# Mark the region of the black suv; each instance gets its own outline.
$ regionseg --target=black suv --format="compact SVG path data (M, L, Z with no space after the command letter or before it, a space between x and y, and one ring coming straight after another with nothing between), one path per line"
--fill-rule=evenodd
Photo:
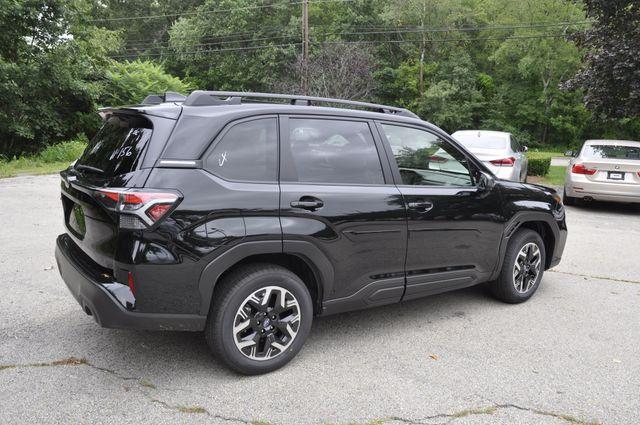
M487 282L494 295L510 304L525 301L538 289L544 270L559 263L567 235L563 204L552 188L495 179L483 164L443 131L403 109L360 102L278 94L195 91L187 97L174 93L148 97L142 105L100 110L105 122L80 159L60 175L66 232L58 237L56 255L61 276L85 312L106 328L204 331L214 355L232 368L244 374L264 373L283 366L299 352L310 330L313 317L404 301Z

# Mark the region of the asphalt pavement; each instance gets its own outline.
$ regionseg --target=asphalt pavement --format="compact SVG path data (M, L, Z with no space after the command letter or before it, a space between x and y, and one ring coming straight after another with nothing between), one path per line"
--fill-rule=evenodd
M538 293L526 304L508 306L490 298L478 287L391 306L316 319L309 339L300 354L286 368L260 377L242 377L230 372L211 358L201 333L151 332L102 329L84 314L59 277L54 258L55 237L63 231L58 176L22 177L0 180L0 424L53 423L130 424L190 423L239 424L573 424L635 424L640 412L640 208L601 203L567 209L570 234L562 264L546 273Z

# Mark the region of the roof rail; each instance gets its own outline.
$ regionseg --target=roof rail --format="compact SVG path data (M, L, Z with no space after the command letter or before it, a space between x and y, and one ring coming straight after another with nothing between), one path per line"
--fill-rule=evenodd
M176 92L166 92L162 95L148 95L142 102L143 105L153 105L168 102L183 102L188 97L184 95Z
M224 91L208 91L196 90L189 95L184 101L184 106L204 106L230 104L241 104L241 98L268 99L278 99L289 100L292 105L301 105L310 106L314 103L325 103L345 105L364 108L379 112L390 114L394 114L419 119L417 115L407 109L365 102L310 96L267 93L242 92Z

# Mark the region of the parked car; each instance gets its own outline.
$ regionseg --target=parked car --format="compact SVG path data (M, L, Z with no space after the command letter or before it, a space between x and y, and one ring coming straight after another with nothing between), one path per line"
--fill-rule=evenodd
M60 174L66 232L57 238L56 258L63 280L84 311L105 328L203 331L214 354L232 369L245 374L265 373L283 366L295 356L309 334L313 317L399 302L487 282L495 297L512 304L529 300L540 284L544 271L560 262L567 234L562 199L550 188L495 179L486 166L447 134L402 108L342 100L274 94L196 91L186 97L175 94L151 97L142 105L101 110L105 123L77 162ZM345 108L315 106L327 103Z
M465 130L453 132L452 137L458 141L469 151L482 161L495 176L502 179L524 182L526 181L528 168L527 147L520 145L512 134L504 132L481 130Z
M573 157L568 166L564 189L564 203L571 206L578 200L592 200L636 203L640 203L640 142L632 141L604 140L587 140L578 152L569 151L565 154Z

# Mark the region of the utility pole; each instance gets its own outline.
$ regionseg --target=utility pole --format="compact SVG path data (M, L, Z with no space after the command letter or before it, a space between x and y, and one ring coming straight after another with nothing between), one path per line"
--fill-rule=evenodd
M302 66L301 87L303 95L308 95L309 81L308 71L309 51L309 31L308 8L308 0L303 0L302 5L302 32L303 38L302 55L303 53L302 62Z

